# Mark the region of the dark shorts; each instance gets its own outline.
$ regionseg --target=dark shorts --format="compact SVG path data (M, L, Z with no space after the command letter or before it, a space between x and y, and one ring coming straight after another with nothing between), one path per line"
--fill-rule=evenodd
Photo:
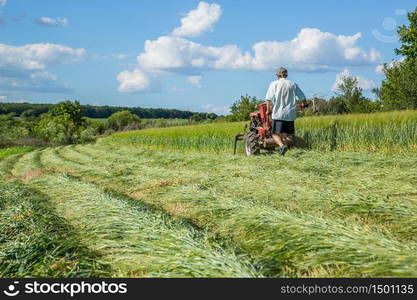
M275 134L286 133L291 135L295 133L294 121L290 121L276 120L273 119L272 122L272 133Z

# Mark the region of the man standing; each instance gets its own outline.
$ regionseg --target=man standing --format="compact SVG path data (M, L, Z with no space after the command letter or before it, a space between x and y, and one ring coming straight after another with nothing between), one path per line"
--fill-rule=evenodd
M294 121L296 118L296 98L303 100L306 104L306 97L296 83L286 79L288 77L288 73L287 69L280 67L277 72L277 80L271 83L267 92L266 97L268 105L268 113L271 112L271 105L272 107L272 136L277 145L280 147L279 154L284 156L288 148L289 144L293 143L293 136L295 132Z

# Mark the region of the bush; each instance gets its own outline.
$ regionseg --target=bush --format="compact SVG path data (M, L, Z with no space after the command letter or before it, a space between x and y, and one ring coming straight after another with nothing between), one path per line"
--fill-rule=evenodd
M137 115L133 114L129 111L125 110L125 111L116 112L109 117L106 123L107 130L108 129L110 129L116 131L120 131L133 130L140 129L140 125L141 121L139 117Z
M81 136L81 132L86 128L86 122L82 115L80 104L77 100L73 103L66 101L58 104L48 113L41 115L41 118L34 131L36 136L47 142L58 144L72 144L80 142Z
M81 132L80 137L80 142L83 143L90 143L95 141L95 137L94 128L90 127L87 128Z
M241 96L240 100L239 100L232 104L231 108L231 112L232 114L227 117L229 121L242 121L249 120L250 118L249 114L253 112L258 110L258 105L264 101L259 101L256 97L252 97L247 95L245 96Z

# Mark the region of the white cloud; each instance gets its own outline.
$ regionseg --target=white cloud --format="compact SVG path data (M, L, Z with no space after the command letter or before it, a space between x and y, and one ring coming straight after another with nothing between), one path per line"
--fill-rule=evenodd
M6 96L0 96L0 102L5 101L6 101L8 97Z
M190 11L185 17L181 19L181 26L174 29L172 33L173 36L184 37L195 37L200 36L203 32L212 30L214 25L219 19L222 13L221 7L217 3L209 4L205 2L200 2L197 9Z
M132 55L127 54L123 54L121 53L119 54L112 54L112 57L119 60L123 60L128 58Z
M316 71L338 69L343 66L350 66L374 64L379 60L380 55L375 49L368 52L355 45L361 36L360 32L351 36L337 35L312 28L303 28L293 40L281 42L273 41L264 41L254 44L252 48L253 54L243 51L235 45L228 45L221 47L209 47L178 37L163 36L153 41L149 40L145 41L145 52L138 56L138 61L141 66L152 69L161 69L182 72L190 72L190 70L209 69L233 69L256 70L271 70L283 64L293 70Z
M202 109L207 112L212 112L218 114L228 114L230 111L230 107L228 106L216 106L212 104L204 104L206 105L202 105Z
M377 65L375 69L376 74L380 75L384 75L383 68L384 70L384 65L382 64L378 65Z
M31 44L23 46L12 46L4 44L0 44L0 76L3 69L4 70L42 70L51 65L55 65L65 63L80 62L85 54L85 49L75 49L57 44L43 43Z
M145 40L144 51L137 56L137 65L135 69L147 74L162 74L166 72L182 74L192 77L199 76L202 72L210 70L245 70L258 71L273 70L280 66L285 66L291 70L312 72L333 70L338 71L351 66L374 65L380 61L381 55L374 49L367 51L357 45L362 35L358 33L351 35L338 35L315 28L304 28L293 39L285 41L262 41L255 43L249 51L243 50L236 45L212 46L207 46L191 41L185 37L198 35L207 30L212 29L213 24L218 20L221 14L221 8L216 4L208 4L200 1L198 8L188 13L181 21L181 26L175 29L170 36L161 36L154 40Z
M120 73L117 77L117 81L118 80L120 84L118 90L119 92L126 93L133 93L143 91L149 89L151 84L150 81L144 72L138 69L133 70L135 71L124 71Z
M0 0L0 7L4 7L6 5L7 1L8 0Z
M59 82L56 76L46 71L47 68L55 65L78 62L82 60L85 54L85 49L75 49L61 45L44 43L38 44L31 44L23 46L13 46L4 44L0 44L0 90L21 91L32 91L44 93L69 93L73 91L66 85Z
M363 89L364 91L368 91L373 89L377 87L376 83L372 80L359 76L351 76L350 72L347 68L340 73L336 75L336 80L332 87L332 91L337 91L339 85L344 77L355 77L358 83L358 87Z
M397 65L403 61L404 61L405 57L401 57L399 60L395 60L388 63L385 63L377 65L375 69L376 74L380 75L384 75L384 65L385 65L389 68L391 68L396 65Z
M188 83L189 82L195 86L199 88L203 87L202 86L201 84L201 80L204 77L196 75L198 76L189 76L187 79Z
M35 21L38 25L50 27L66 27L68 23L68 22L67 18L61 18L59 17L55 19L54 18L46 17L41 17L35 20Z

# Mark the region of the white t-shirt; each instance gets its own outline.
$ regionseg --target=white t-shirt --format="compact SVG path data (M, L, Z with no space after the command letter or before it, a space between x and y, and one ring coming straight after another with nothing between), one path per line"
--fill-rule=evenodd
M296 97L300 100L306 99L304 94L295 82L288 80L284 78L280 78L270 84L269 88L266 95L266 100L270 100L273 104L272 115L272 119L276 120L293 121L296 119Z

